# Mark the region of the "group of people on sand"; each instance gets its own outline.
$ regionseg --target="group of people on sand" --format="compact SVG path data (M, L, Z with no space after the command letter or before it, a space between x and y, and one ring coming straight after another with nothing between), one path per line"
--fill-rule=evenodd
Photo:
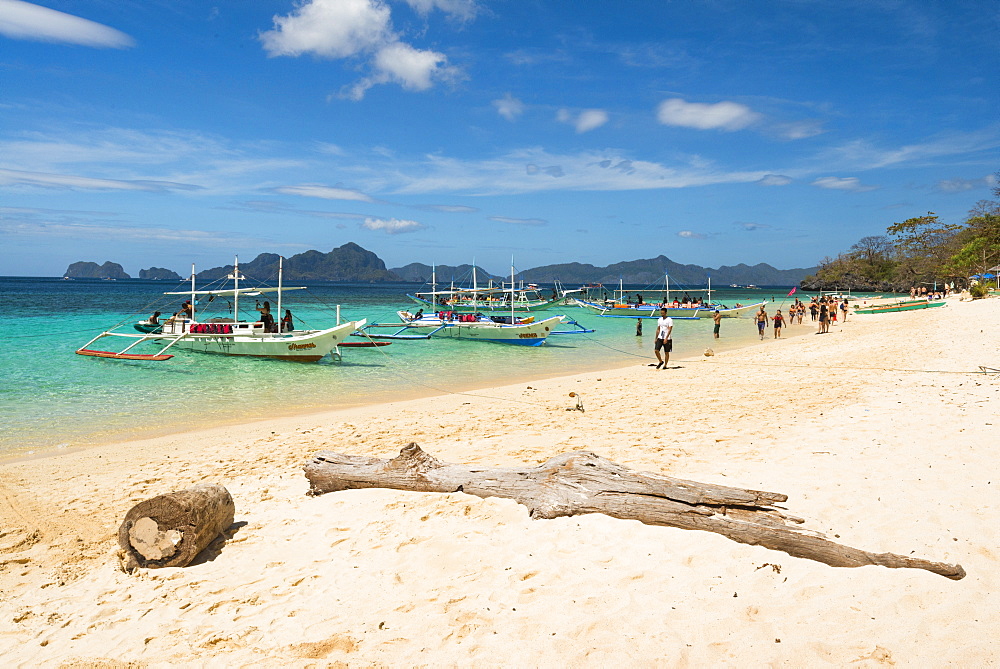
M770 318L763 303L754 318L757 325L760 339L765 339L765 331L769 322L773 323L773 339L781 338L782 330L786 325L802 324L806 310L810 313L812 321L818 324L817 334L828 333L831 323L837 323L839 319L846 322L848 309L848 300L827 296L813 297L808 306L798 298L788 309L787 317L780 308Z

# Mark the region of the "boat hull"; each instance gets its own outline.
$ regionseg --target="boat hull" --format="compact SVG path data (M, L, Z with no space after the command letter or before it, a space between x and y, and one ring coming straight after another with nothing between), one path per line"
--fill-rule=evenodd
M523 346L539 346L545 343L547 338L562 320L562 316L555 316L543 320L525 324L508 325L500 323L479 321L466 323L454 321L443 321L435 317L400 323L400 329L392 334L383 335L367 332L372 338L401 339L432 338L444 338L487 342Z
M322 330L280 334L276 333L266 333L247 335L216 335L188 334L179 339L174 346L189 351L222 355L256 357L305 362L315 362L334 352L347 337L358 328L364 326L366 321L361 320Z
M932 302L927 301L923 302L903 303L892 305L886 305L860 309L856 309L853 313L865 315L869 314L892 313L906 311L918 310L945 306L946 302L942 301Z
M634 318L658 318L662 307L658 305L624 305L620 304L608 305L576 299L576 304L593 312L605 316L625 317ZM700 307L667 307L667 315L672 318L688 319L701 318L710 318L716 309L715 305ZM738 307L726 308L719 307L718 310L723 318L738 318L750 312L755 312L764 302L757 303Z
M445 305L433 305L431 301L414 295L406 295L410 299L423 307L438 310L444 309L458 313L508 313L512 310L510 303L499 300L495 301L457 302L452 301ZM514 312L533 312L547 310L563 302L562 297L551 300L529 301L514 301Z

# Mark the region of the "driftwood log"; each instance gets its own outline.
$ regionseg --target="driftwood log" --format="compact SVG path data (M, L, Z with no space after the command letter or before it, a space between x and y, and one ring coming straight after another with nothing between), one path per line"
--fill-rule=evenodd
M228 490L220 485L200 485L191 488L162 495L141 502L128 511L118 533L119 544L126 553L126 565L135 564L142 567L185 567L219 535L233 524L236 507Z
M377 488L443 493L462 492L480 497L510 498L527 507L532 518L548 518L594 513L656 525L715 532L741 543L761 546L837 567L877 565L893 568L921 568L957 581L966 575L961 566L888 553L872 553L832 542L819 533L796 527L804 521L784 514L773 505L788 500L785 494L748 490L682 480L656 474L636 472L590 452L580 451L558 455L535 467L511 468L478 468L440 462L412 443L391 460L321 451L304 468L313 495L350 489Z

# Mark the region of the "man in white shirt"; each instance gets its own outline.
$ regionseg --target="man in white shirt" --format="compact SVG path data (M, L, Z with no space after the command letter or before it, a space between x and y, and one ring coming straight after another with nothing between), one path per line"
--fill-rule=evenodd
M654 352L659 362L657 369L666 368L672 348L671 333L672 335L673 322L671 318L667 316L667 308L661 308L661 314L657 322L657 327L654 344ZM661 348L663 352L663 356L661 358Z

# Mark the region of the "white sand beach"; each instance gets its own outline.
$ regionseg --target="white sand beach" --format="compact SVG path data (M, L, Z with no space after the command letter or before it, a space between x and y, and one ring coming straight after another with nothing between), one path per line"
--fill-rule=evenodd
M672 369L657 371L642 361L625 368L126 443L0 465L0 650L6 666L128 667L205 666L570 666L991 666L1000 654L995 625L1000 617L1000 474L997 469L1000 375L982 374L978 366L1000 367L1000 300L955 301L942 309L852 317L828 333L759 342L748 348L671 361ZM534 465L564 451L589 450L634 469L699 481L788 494L787 511L835 541L873 552L890 552L963 565L968 575L958 582L918 569L836 568L708 533L653 526L596 515L531 521L525 508L507 499L363 489L310 497L301 465L318 449L390 458L411 441L442 461L490 466ZM118 565L116 532L127 510L142 499L201 483L224 484L235 498L237 527L223 546L192 566L125 573ZM570 391L580 393L586 412L571 411Z

